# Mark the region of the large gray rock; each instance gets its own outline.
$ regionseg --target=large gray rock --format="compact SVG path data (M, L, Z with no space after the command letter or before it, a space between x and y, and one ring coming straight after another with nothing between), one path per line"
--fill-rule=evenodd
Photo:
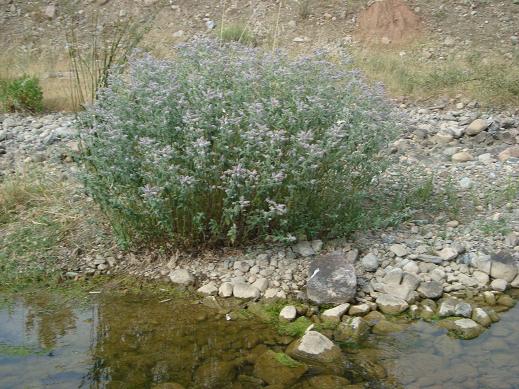
M169 275L171 282L175 284L180 285L186 286L194 284L195 280L195 279L188 270L184 269L179 269L172 271Z
M473 136L477 135L488 128L489 124L488 123L485 119L477 119L472 122L469 125L466 129L465 132L468 136Z
M339 304L351 301L354 297L356 293L357 280L354 267L351 263L347 261L344 255L336 253L318 257L311 262L309 269L309 277L307 283L307 297L312 301L318 304Z
M235 283L233 287L233 293L234 297L245 299L256 299L260 297L260 291L255 287L251 285L244 283Z
M379 266L379 260L377 256L371 253L368 253L368 254L361 258L360 262L362 266L365 270L369 272L373 272L377 270Z
M489 327L492 323L492 321L490 317L484 309L480 308L475 308L473 311L472 316L472 320L485 327Z
M454 321L454 330L461 338L466 339L472 339L478 337L484 330L480 325L471 319L464 318L466 319L462 319Z
M506 280L508 282L512 282L517 275L518 271L516 262L513 256L509 253L503 251L492 255L491 258L492 263L491 266L490 274L493 278Z
M431 299L436 299L441 297L443 293L443 288L442 283L441 283L437 281L430 281L428 282L422 282L417 290L420 295L420 296Z
M376 302L378 307L383 313L388 314L398 314L404 312L408 307L408 303L404 300L400 298L387 294L382 294L377 298Z

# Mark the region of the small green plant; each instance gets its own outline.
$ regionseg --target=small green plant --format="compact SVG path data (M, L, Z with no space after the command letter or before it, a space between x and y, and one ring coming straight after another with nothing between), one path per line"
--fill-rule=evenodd
M278 321L276 326L278 331L281 335L285 335L293 337L299 337L303 336L305 332L312 323L306 316L302 316L291 322L284 322Z
M275 357L277 361L283 365L288 367L291 368L295 368L301 366L301 363L295 360L286 354L281 352L277 353L275 353Z
M237 42L249 46L256 46L256 40L254 35L248 28L245 24L231 24L223 26L220 32L219 36L222 41L227 42Z
M13 112L26 111L36 113L43 110L43 94L37 77L25 75L24 76L10 80L0 80L0 106L2 111Z
M497 220L487 221L482 223L479 228L481 232L488 236L496 235L500 235L504 236L512 231L507 219L501 218Z

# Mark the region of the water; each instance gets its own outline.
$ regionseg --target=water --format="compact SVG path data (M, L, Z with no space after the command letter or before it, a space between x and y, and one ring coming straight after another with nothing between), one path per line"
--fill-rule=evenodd
M253 364L256 357L269 348L281 352L292 339L278 334L269 326L245 315L242 319L229 321L212 309L186 300L159 301L158 297L135 294L98 297L86 303L68 302L55 295L42 293L37 296L7 301L0 306L0 388L149 388L162 383L177 383L186 388L260 388L261 384L253 375ZM469 341L454 339L437 326L420 321L407 324L405 330L393 335L378 336L372 335L359 347L344 348L349 363L344 375L350 382L376 388L519 388L519 361L517 357L519 334L515 324L519 321L519 307L503 314L502 320L477 339ZM307 382L311 372L300 379L299 388L315 388ZM323 389L345 387L332 385Z

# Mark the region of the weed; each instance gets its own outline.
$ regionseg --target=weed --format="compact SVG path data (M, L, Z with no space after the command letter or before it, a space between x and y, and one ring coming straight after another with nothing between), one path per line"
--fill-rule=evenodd
M75 106L79 108L94 101L100 88L108 87L108 76L110 72L118 71L122 72L129 56L134 50L142 39L149 26L149 22L136 21L130 18L116 21L113 25L100 25L99 20L99 15L95 15L92 22L90 37L91 42L82 42L76 29L76 24L72 23L67 35L68 53L71 71L73 75L72 84L72 97Z
M248 46L255 46L257 42L253 34L247 27L245 24L231 24L223 27L220 31L220 39L225 42L236 42L241 43Z
M512 230L508 222L505 218L501 218L497 220L487 221L480 224L479 228L481 232L488 236L502 235L504 236L511 232Z
M278 331L281 335L285 335L293 337L302 337L308 328L312 323L306 316L302 316L291 322L283 322L279 321L276 326Z
M280 353L275 353L275 359L281 364L290 368L294 368L298 367L302 365L301 363L293 359L285 353L279 352Z
M21 77L9 80L0 80L0 110L11 112L28 111L34 113L39 112L43 110L43 95L42 90L39 84L39 79L33 76L25 75Z

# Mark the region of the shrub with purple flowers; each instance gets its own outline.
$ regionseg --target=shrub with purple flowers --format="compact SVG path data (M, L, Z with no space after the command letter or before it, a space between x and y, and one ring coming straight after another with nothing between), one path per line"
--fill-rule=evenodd
M179 47L174 60L160 60L139 52L131 58L127 74L113 73L108 87L99 92L98 100L83 116L84 132L82 136L84 173L86 188L108 216L119 236L128 242L165 240L188 246L204 244L241 244L258 241L292 241L297 236L328 238L348 234L360 225L374 179L385 169L388 159L381 151L394 136L396 127L381 92L368 86L359 74L328 61L323 53L294 60L281 52L272 53L239 45L203 39Z

